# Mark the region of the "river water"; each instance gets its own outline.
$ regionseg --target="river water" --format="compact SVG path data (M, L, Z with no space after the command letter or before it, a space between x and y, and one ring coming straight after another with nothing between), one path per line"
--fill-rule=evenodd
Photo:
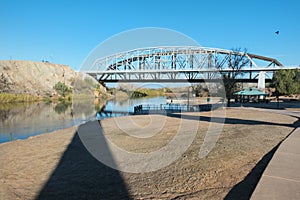
M33 103L5 104L0 104L0 143L8 142L13 140L24 139L32 136L66 128L83 123L90 120L94 120L96 112L102 111L123 112L133 112L134 105L145 104L161 104L166 102L166 97L156 97L154 98L149 98L129 99L121 101L111 100L110 101L100 100L96 102L93 100L75 101L72 103L47 103L43 102ZM111 115L105 115L104 113L103 118L118 116L121 114Z

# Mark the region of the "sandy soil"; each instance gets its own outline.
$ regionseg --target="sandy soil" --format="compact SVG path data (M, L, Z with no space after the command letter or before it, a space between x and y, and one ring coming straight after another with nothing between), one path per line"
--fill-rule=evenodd
M181 157L170 165L153 172L141 173L125 173L110 168L97 161L85 148L79 138L76 127L37 136L26 140L0 144L0 199L148 199L248 199L253 191L261 173L276 149L274 149L294 128L294 123L298 119L291 117L272 113L249 110L235 109L226 109L226 119L221 136L212 151L205 158L199 158L198 154L209 126L214 124L210 122L211 112L193 113L186 113L183 120L175 115L166 117L161 115L121 117L117 119L106 119L101 122L103 133L108 139L123 149L134 152L149 152L157 150L167 144L175 137L180 123L189 123L201 116L197 134L193 142ZM130 137L127 133L143 136L148 132L142 131L144 127L148 127L155 122L158 133L152 137L146 139L134 137ZM99 126L98 121L85 124L86 129L80 129L88 132L90 127ZM191 134L195 127L186 126L186 134ZM138 126L125 126L128 119Z

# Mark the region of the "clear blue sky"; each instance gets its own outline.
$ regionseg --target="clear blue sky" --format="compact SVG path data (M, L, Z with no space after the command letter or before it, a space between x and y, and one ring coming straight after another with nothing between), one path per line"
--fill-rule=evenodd
M300 65L300 0L253 0L249 1L233 0L211 1L203 0L184 0L180 1L172 0L134 0L122 1L108 0L104 1L78 0L0 0L0 59L35 60L35 61L48 60L55 63L67 64L75 69L79 69L86 56L99 44L115 34L131 29L145 27L161 27L175 30L190 36L203 46L230 49L237 47L247 48L248 52L277 58L285 65ZM276 30L280 31L279 35L274 34Z

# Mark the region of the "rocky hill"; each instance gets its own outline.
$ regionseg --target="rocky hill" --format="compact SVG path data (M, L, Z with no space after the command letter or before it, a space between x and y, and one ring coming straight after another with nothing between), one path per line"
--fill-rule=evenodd
M84 79L85 76L81 74L76 72L70 67L66 65L55 64L46 62L21 61L17 60L2 60L0 63L0 92L20 94L27 94L43 96L46 94L51 94L55 93L53 87L56 83L61 82L67 85L72 88L76 80L80 79ZM105 92L105 90L102 86L102 91Z

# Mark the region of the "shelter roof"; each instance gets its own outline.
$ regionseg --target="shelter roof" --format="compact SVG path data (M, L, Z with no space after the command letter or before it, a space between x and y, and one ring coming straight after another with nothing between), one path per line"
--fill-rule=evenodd
M253 88L246 88L238 92L234 93L236 95L251 96L258 96L262 95L266 96L269 95L263 92L257 88L255 87L251 87Z

